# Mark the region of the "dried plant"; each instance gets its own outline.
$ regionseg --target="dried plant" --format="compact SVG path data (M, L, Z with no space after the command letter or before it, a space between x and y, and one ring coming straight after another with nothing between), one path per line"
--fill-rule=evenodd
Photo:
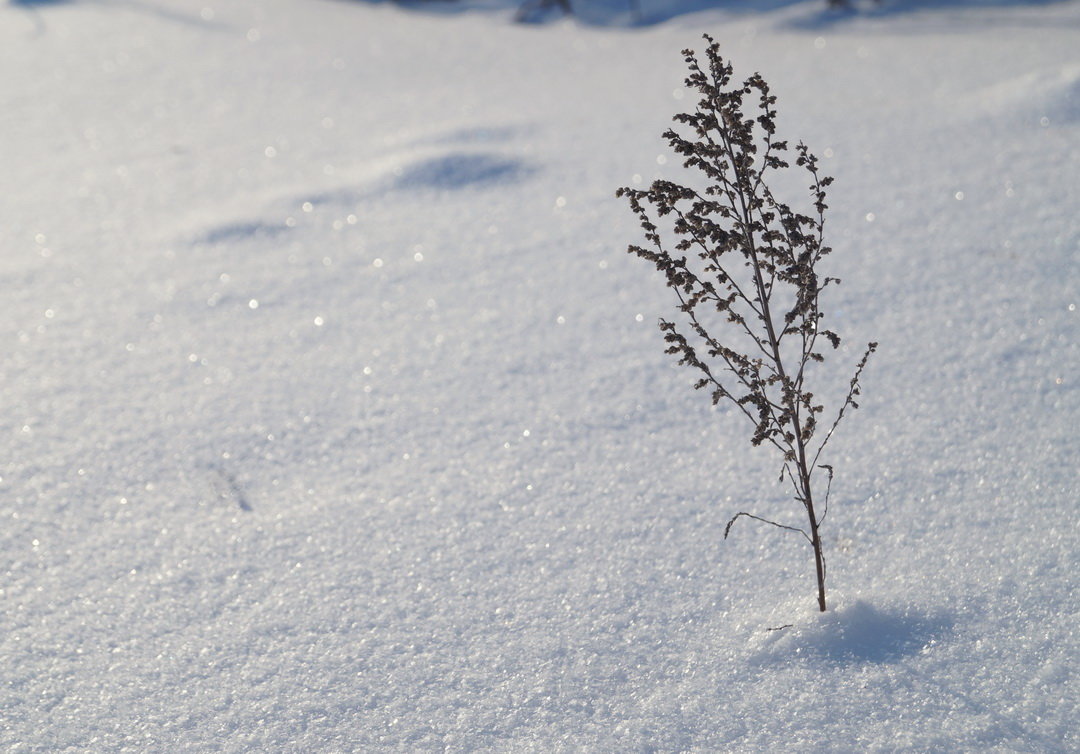
M789 144L776 138L776 100L765 81L757 73L740 84L732 82L733 67L720 56L718 44L707 34L707 68L703 69L692 49L683 51L690 72L685 84L700 95L696 111L674 116L691 134L688 138L672 128L662 135L706 187L699 189L659 179L647 191L624 187L616 195L627 197L644 230L647 246L630 245L629 252L653 263L677 295L680 324L662 319L659 324L670 353L700 374L695 388L710 390L713 404L731 401L753 424L752 445L772 445L782 456L780 481L788 481L807 518L805 527L788 525L740 511L726 524L725 539L737 519L745 517L802 534L813 548L819 609L825 612L825 561L819 529L827 514L833 467L822 463L822 453L848 408L857 408L861 374L877 343L870 343L856 366L844 399L828 429L820 434L819 418L825 409L807 385L813 365L824 361L823 346L840 347L840 336L822 326L821 293L839 279L818 275L818 264L831 250L823 243L827 188L833 180L819 173L817 158L801 143L794 148L795 169L785 159ZM809 214L800 214L777 198L768 183L782 171L802 168L810 179ZM815 475L820 469L827 481L819 506L814 497Z

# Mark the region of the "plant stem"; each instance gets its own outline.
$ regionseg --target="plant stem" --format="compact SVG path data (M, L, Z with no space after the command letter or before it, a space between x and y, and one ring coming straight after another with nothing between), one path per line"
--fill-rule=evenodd
M825 586L825 572L821 541L818 528L818 522L815 514L808 481L805 488L806 506L810 521L811 537L811 542L814 552L818 592L818 605L821 613L826 611ZM805 470L800 467L800 473L805 475Z
M752 210L746 201L743 191L739 189L738 194L747 251L751 259L755 285L760 303L760 311L776 368L776 373L784 387L785 401L790 411L802 498L809 519L818 591L818 605L821 612L826 612L824 561L816 514L814 508L798 401L798 386L790 381L787 377L771 312L771 304L761 272L757 248L752 230ZM743 177L736 172L737 186L745 185ZM730 151L731 146L724 133L725 143Z

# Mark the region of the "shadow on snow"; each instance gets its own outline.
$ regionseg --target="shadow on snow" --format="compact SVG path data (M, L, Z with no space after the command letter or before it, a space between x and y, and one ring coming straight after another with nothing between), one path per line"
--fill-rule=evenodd
M764 641L757 654L758 661L764 663L794 657L814 657L837 663L889 663L920 653L951 631L954 619L949 614L924 614L909 609L901 611L880 610L860 600L816 616L811 620L771 633Z
M597 26L647 26L659 24L680 17L711 10L719 10L736 15L760 14L798 6L805 7L805 15L785 23L792 28L814 30L862 18L885 18L930 11L973 11L983 9L1030 6L1035 7L1067 3L1073 0L847 0L846 7L830 7L827 0L564 0L575 20L586 25ZM338 0L342 2L377 4L389 2L410 11L439 15L450 15L464 12L493 11L512 13L527 23L544 23L566 17L559 0Z

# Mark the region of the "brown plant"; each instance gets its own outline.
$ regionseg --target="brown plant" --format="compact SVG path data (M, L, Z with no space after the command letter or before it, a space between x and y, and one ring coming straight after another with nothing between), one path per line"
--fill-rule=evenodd
M694 387L711 391L713 405L730 400L753 423L752 445L772 445L782 456L780 481L788 480L807 517L807 528L786 525L741 511L726 524L725 539L736 519L746 517L802 534L813 548L819 609L825 612L825 562L819 528L827 514L833 468L818 461L848 408L857 408L861 374L877 343L870 343L856 367L845 398L824 436L816 440L824 406L807 387L812 365L825 361L823 345L839 348L840 336L822 326L821 293L839 279L818 275L818 263L832 250L823 243L827 189L833 179L819 174L817 158L801 143L795 147L795 165L808 173L811 211L801 215L775 196L767 180L792 167L785 159L789 144L776 138L776 99L761 76L755 73L740 85L732 82L733 67L720 56L718 44L707 34L707 68L702 68L693 50L682 51L690 71L685 84L700 95L696 111L674 116L692 135L688 138L672 128L662 134L687 167L705 176L707 185L702 190L659 179L646 190L621 187L616 195L625 196L642 224L647 246L630 245L628 251L654 264L677 295L681 323L659 320L669 352L701 374ZM827 474L826 489L818 511L812 487L818 469ZM665 244L664 235L671 235L675 245Z

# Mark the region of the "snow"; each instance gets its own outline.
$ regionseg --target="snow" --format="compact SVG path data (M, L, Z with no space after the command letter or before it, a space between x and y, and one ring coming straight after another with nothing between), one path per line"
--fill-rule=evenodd
M425 7L314 0L21 2L0 7L0 261L6 322L0 366L0 743L5 751L1073 751L1077 745L1077 437L1080 64L1077 4L890 4L830 15L815 3L657 5L647 26L608 16L514 25L512 4ZM739 509L788 520L796 515L767 452L750 449L743 421L690 389L695 376L665 357L655 321L673 308L657 274L624 250L640 233L616 187L680 173L659 136L685 98L680 48L701 46L702 31L716 35L740 76L759 70L778 94L780 131L808 143L837 181L830 192L831 273L843 278L824 308L846 344L832 361L838 392L866 340L882 343L863 378L864 398L829 445L837 475L825 534L831 611L816 613L810 552L798 537L742 520L724 542L723 525Z

